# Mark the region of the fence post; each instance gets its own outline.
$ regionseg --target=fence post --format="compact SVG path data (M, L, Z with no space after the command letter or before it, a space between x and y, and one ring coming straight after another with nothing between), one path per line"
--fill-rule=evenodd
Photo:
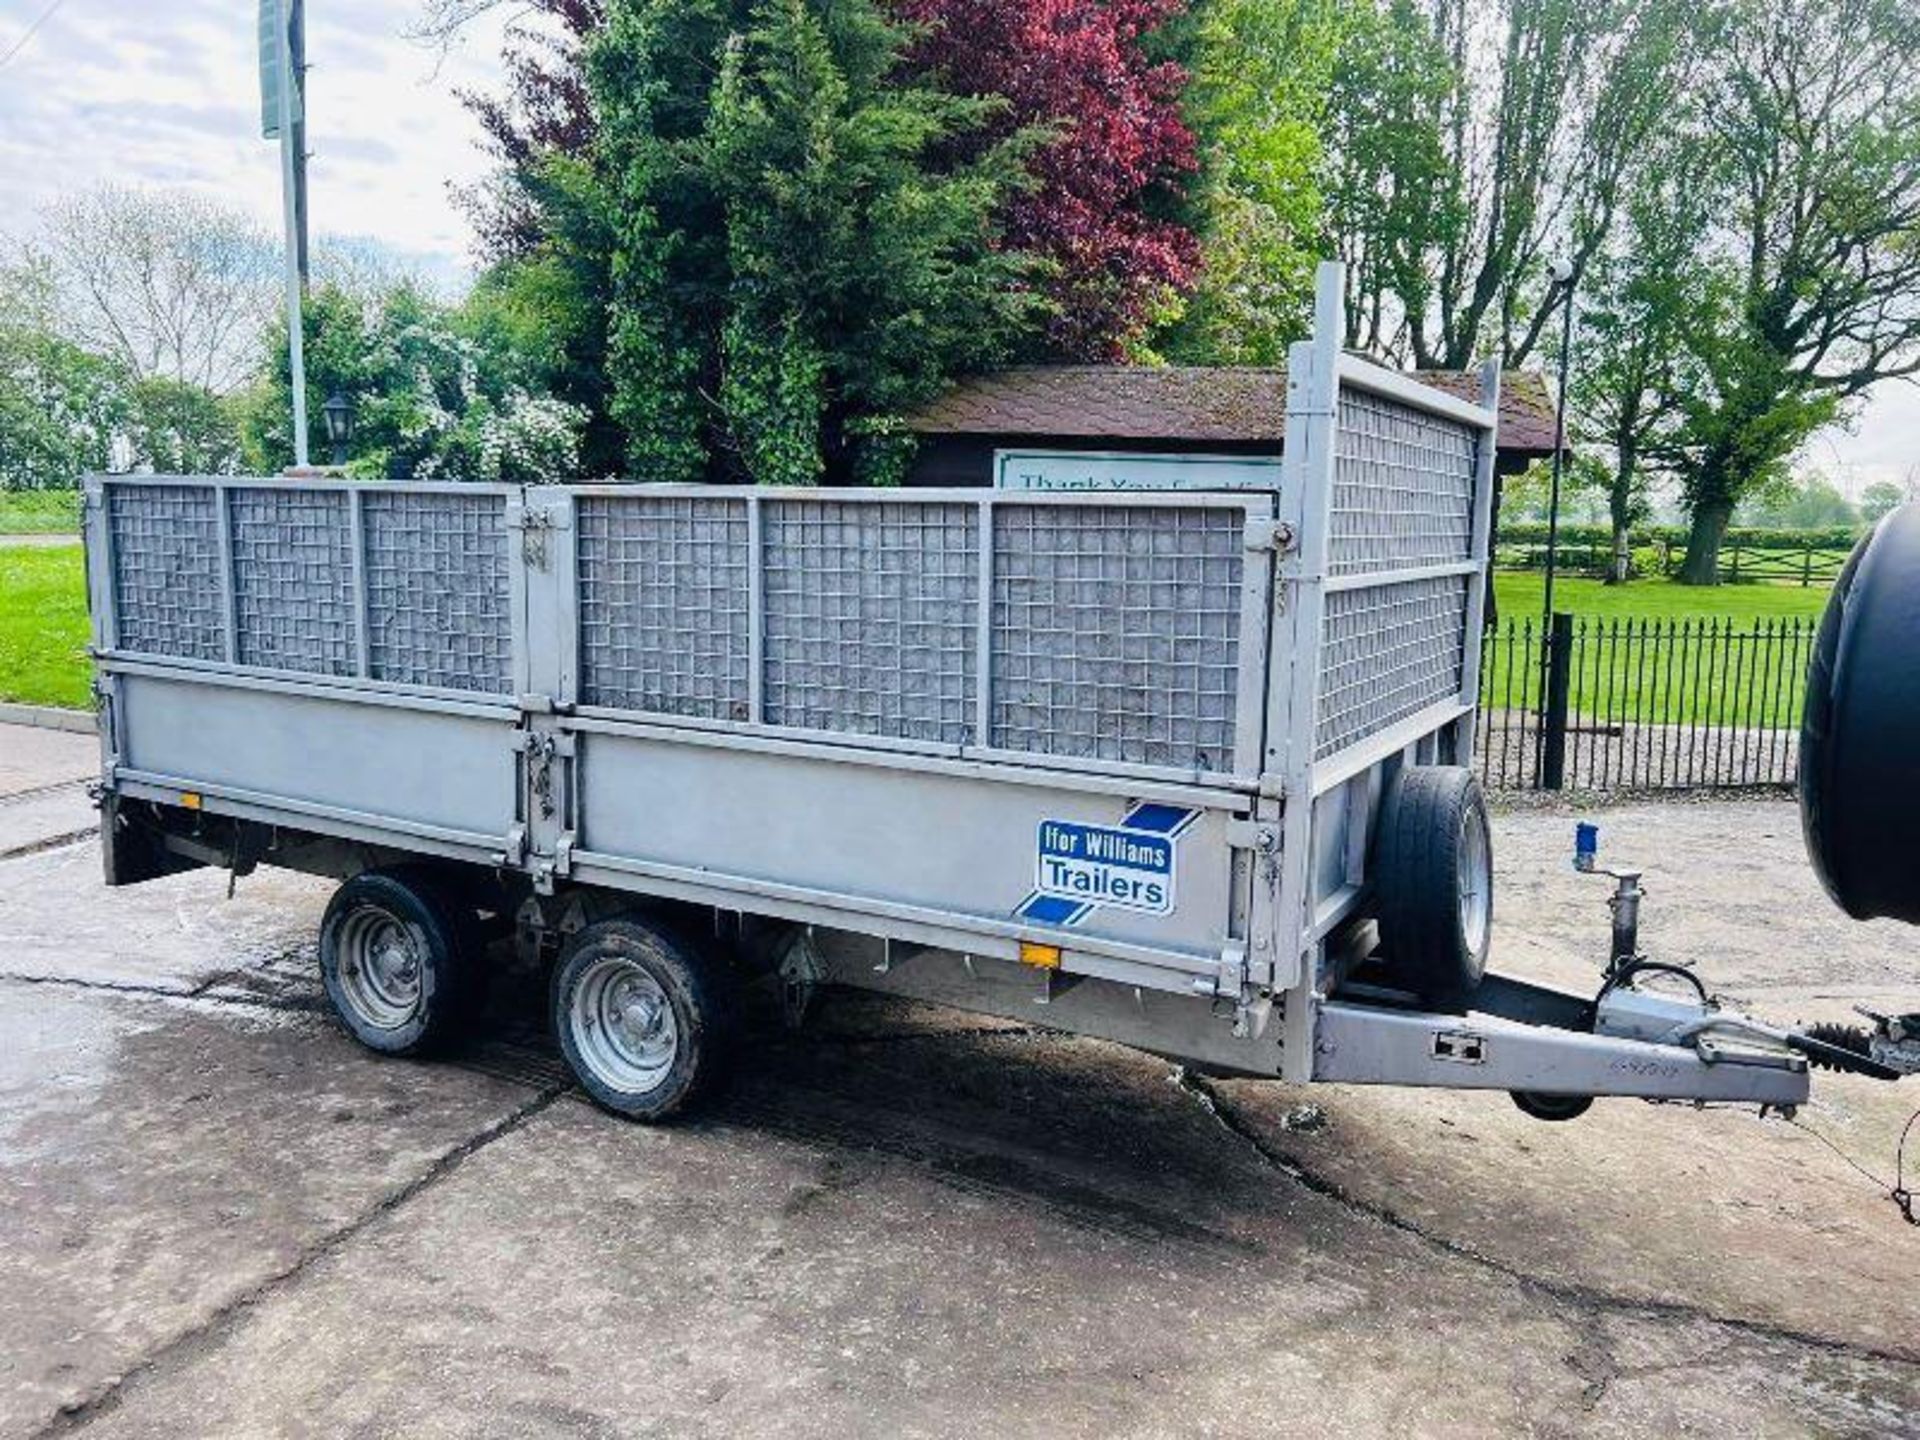
M1568 612L1554 612L1548 637L1548 657L1547 680L1542 726L1542 744L1539 787L1550 792L1564 789L1570 698L1570 679L1574 616Z

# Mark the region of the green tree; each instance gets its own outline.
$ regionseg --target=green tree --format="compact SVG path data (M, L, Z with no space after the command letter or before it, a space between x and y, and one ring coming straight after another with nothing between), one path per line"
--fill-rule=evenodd
M1458 78L1427 14L1412 0L1345 0L1340 41L1330 89L1324 185L1329 222L1346 274L1347 345L1378 354L1424 350L1425 319L1434 305L1433 254L1455 244L1467 220L1461 182L1445 151L1441 126Z
M1666 0L1346 0L1351 7L1330 106L1330 219L1350 262L1350 340L1408 356L1417 366L1459 368L1491 350L1515 366L1534 354L1569 292L1545 283L1549 259L1566 258L1578 281L1613 227L1627 182L1669 110L1693 26L1694 6Z
M617 197L610 355L613 413L627 431L631 466L651 479L744 475L762 483L805 483L855 467L858 435L932 396L950 374L999 360L1034 318L1031 262L997 248L993 217L1022 176L1025 135L963 153L997 107L995 100L949 96L901 77L898 63L911 32L887 19L871 0L763 0L750 6L617 0L588 60L601 120L601 163Z
M1718 174L1723 258L1714 269L1713 301L1688 335L1703 381L1691 394L1681 473L1692 519L1681 579L1694 584L1717 583L1719 550L1735 507L1820 428L1884 378L1920 373L1920 13L1906 0L1733 0L1718 10L1714 68L1703 108L1710 128L1707 143Z
M124 430L134 464L162 474L232 474L242 469L245 454L240 425L241 405L195 384L161 375L134 382L125 399Z
M541 383L544 363L535 352L516 349L511 342L519 333L491 303L450 307L403 281L382 293L359 295L325 285L312 292L303 313L311 448L316 455L327 453L320 406L336 390L354 402L356 418L352 468L361 474L498 481L548 481L580 477L579 438L584 412L546 392ZM274 341L275 366L246 404L246 451L251 464L272 470L285 465L291 456L289 378L284 331Z
M1906 502L1910 496L1908 490L1891 481L1875 481L1866 486L1862 492L1858 507L1861 518L1868 523L1875 523Z
M1169 357L1193 363L1271 365L1284 361L1286 346L1305 332L1314 268L1325 243L1322 136L1344 18L1340 0L1207 0L1196 8L1185 50L1192 73L1184 104L1188 122L1200 137L1201 175L1194 186L1193 221L1204 247L1205 262L1197 286L1158 345Z
M1604 487L1614 541L1608 579L1615 584L1628 579L1631 563L1630 531L1649 513L1651 480L1672 469L1685 418L1685 399L1700 377L1684 341L1702 305L1697 253L1709 231L1701 178L1688 162L1697 151L1678 143L1659 152L1636 181L1621 234L1589 265L1587 298L1580 312L1572 378L1576 438L1605 451L1609 462Z
M114 439L125 412L128 377L123 367L112 359L94 354L54 332L55 289L45 268L30 262L0 266L0 490L70 489L86 471L107 469Z
M1738 512L1742 523L1761 528L1792 530L1829 530L1857 526L1862 518L1861 511L1838 487L1821 474L1794 477L1782 472L1750 496Z

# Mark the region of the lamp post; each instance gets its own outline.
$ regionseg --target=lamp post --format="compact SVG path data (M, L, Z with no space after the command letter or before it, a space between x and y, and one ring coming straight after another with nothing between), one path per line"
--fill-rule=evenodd
M1558 388L1550 487L1547 549L1545 569L1543 615L1545 626L1551 628L1557 561L1557 541L1566 432L1569 376L1575 311L1574 273L1572 263L1563 257L1553 262L1552 275L1555 289L1564 289L1563 336L1558 368Z
M323 404L322 409L327 434L332 447L332 462L335 467L347 464L348 449L353 435L355 416L353 401L336 389Z
M1543 600L1541 704L1536 761L1536 787L1556 791L1564 784L1568 675L1571 626L1555 627L1554 592L1557 564L1557 543L1566 433L1566 420L1575 308L1574 267L1564 256L1553 263L1552 274L1554 289L1562 291L1564 309L1550 487L1548 531Z

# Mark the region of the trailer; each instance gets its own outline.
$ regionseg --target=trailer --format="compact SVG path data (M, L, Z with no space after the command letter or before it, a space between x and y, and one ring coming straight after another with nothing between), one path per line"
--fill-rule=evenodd
M482 918L512 922L523 949L550 962L553 1032L583 1088L609 1110L641 1119L671 1115L707 1086L732 1042L735 990L759 976L777 983L796 1021L823 985L878 990L1112 1039L1218 1074L1507 1090L1534 1114L1563 1119L1603 1095L1797 1105L1821 1045L1663 988L1621 926L1597 998L1486 973L1494 923L1487 810L1469 770L1489 554L1498 368L1468 402L1341 351L1338 271L1323 273L1314 336L1290 354L1284 459L1275 488L1098 492L726 488L628 484L504 486L302 478L100 476L86 484L85 523L99 695L106 882L118 886L196 866L282 866L341 878L321 928L321 977L342 1023L373 1050L412 1055L448 1042L472 1016L489 963Z

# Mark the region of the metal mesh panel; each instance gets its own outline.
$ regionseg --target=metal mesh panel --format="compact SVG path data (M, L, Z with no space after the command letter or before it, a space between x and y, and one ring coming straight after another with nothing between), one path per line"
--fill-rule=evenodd
M969 504L778 501L763 506L766 719L773 724L963 744L971 738L969 699L973 692L978 565L977 507Z
M229 499L237 629L237 661L245 665L336 675L352 674L357 667L349 500L340 491L235 489Z
M208 660L225 659L225 617L220 565L219 509L217 490L202 486L113 485L107 491L108 519L112 546L118 647L130 651Z
M1232 768L1245 515L1239 508L1062 507L1001 505L996 514L993 589L992 743L998 747L1074 757L1225 772Z
M1326 596L1315 755L1322 759L1460 692L1470 577L1452 576L1332 592Z
M746 502L736 499L636 496L581 498L578 503L578 557L582 696L588 704L716 719L747 719L749 646L748 522Z
M511 688L511 635L507 535L502 527L504 500L500 495L369 491L363 497L370 670L376 680L459 690L506 694Z
M1474 427L1361 391L1343 387L1339 405L1335 476L1329 539L1329 567L1332 574L1390 570L1462 561L1471 557L1478 431Z

